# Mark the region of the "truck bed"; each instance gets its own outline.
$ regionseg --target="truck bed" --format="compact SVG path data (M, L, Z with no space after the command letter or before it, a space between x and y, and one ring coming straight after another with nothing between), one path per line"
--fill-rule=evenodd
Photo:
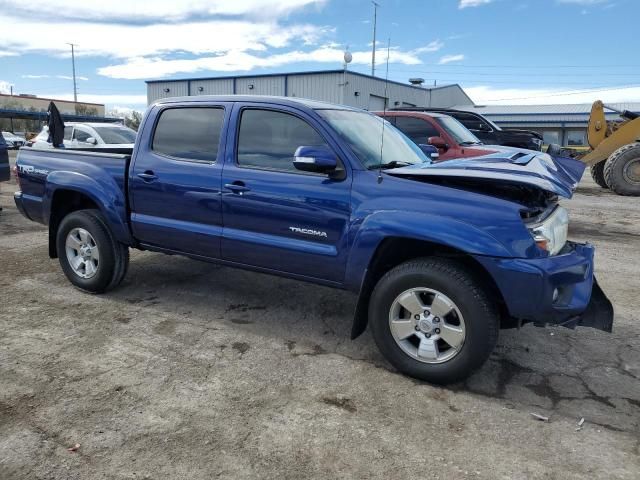
M70 176L81 176L97 186L101 184L104 191L109 191L108 184L116 183L124 198L126 195L126 182L128 167L132 154L116 153L105 153L104 151L43 148L23 148L18 151L17 165L20 170L20 194L24 197L25 214L33 220L44 222L43 213L43 199L47 198L47 184L56 183L64 184L71 180Z

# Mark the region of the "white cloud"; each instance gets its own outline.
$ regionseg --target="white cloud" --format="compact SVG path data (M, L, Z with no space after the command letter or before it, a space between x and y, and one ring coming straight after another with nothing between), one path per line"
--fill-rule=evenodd
M476 7L488 4L492 2L494 0L460 0L459 3L458 7L459 9L463 9L472 7Z
M466 57L462 54L456 54L454 55L446 55L440 58L439 62L437 63L441 65L450 63L455 62L463 61Z
M63 75L56 75L55 78L69 80L73 80L73 76ZM81 76L76 76L76 80L84 81L88 81L89 80L87 77Z
M14 85L6 81L0 80L0 93L3 94L9 94L11 91L11 86Z
M570 103L583 103L590 104L597 99L610 103L623 102L640 102L640 86L626 87L615 87L599 89L571 91L556 89L530 89L508 88L497 88L486 86L464 87L465 92L469 95L476 104L507 105L565 104Z
M80 3L76 0L40 0L36 2L26 2L22 0L2 0L3 12L14 12L16 17L40 18L45 20L53 18L83 20L90 18L98 22L113 21L130 21L134 19L139 22L157 21L162 22L173 22L215 16L248 16L256 18L275 18L310 5L322 6L327 0L191 0L187 1L165 0L84 0Z
M194 54L219 54L233 49L243 51L252 50L261 51L269 48L282 48L294 41L301 44L312 44L329 31L326 27L307 25L282 26L276 22L255 22L243 20L225 20L199 21L169 24L135 25L80 22L74 23L71 29L67 24L55 20L43 21L0 15L0 44L10 51L22 53L45 53L63 56L70 56L69 46L64 42L77 42L76 56L108 56L124 58L167 54L173 52L188 52ZM60 42L52 42L50 38L58 38ZM34 36L24 32L38 32Z
M131 79L160 78L177 73L192 73L200 71L220 71L224 72L241 71L247 71L254 68L277 67L294 63L305 62L329 63L339 67L343 58L343 49L328 47L322 47L309 51L296 50L283 53L260 56L240 51L231 51L221 55L202 57L195 59L170 59L141 57L129 59L123 63L102 67L97 70L100 75L114 78ZM405 52L393 47L389 52L389 62L410 65L416 65L422 63L414 52ZM371 51L352 51L352 64L369 65L371 60ZM386 62L386 52L381 52L379 58L380 63Z
M18 56L18 53L14 52L12 52L0 50L0 57Z
M435 40L433 41L432 41L428 44L422 47L419 47L411 51L413 54L430 53L435 52L441 49L444 45L444 43L439 40Z
M27 79L47 79L54 78L68 80L73 80L73 76L63 75L57 75L53 76L44 74L44 75L25 74L20 77ZM76 76L76 80L86 81L90 80L86 77L82 76Z

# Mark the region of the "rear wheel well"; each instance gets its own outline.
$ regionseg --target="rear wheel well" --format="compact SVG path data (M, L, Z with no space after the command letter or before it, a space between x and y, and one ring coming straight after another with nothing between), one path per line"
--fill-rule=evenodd
M352 338L359 336L366 328L368 320L368 306L372 290L380 279L390 270L398 265L412 259L424 257L434 257L449 258L454 260L461 265L479 281L494 304L500 315L503 322L507 322L510 318L503 297L494 280L482 265L467 253L455 248L433 242L397 237L384 239L378 247L368 267L366 276L359 295L352 331Z
M57 258L58 254L56 244L56 234L61 221L68 214L78 210L89 209L99 209L97 204L89 197L83 193L72 190L57 190L53 196L51 206L51 212L49 220L49 254L50 258Z

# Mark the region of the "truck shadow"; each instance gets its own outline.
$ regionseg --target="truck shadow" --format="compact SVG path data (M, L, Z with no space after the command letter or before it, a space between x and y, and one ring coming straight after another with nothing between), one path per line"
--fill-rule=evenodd
M205 325L226 324L243 340L243 332L250 332L282 343L291 356L336 354L392 370L379 353L368 331L355 341L349 340L355 297L349 293L281 278L193 261L183 258L138 253L134 258L124 287L109 294L114 300L171 314L179 313L188 319ZM633 432L640 428L640 337L623 323L613 335L588 329L538 328L527 326L520 330L502 330L498 346L486 364L465 382L445 388L455 392L466 392L503 402L505 407L543 415L571 417L578 421L583 417L591 424L618 431ZM155 333L171 335L173 330L159 329Z

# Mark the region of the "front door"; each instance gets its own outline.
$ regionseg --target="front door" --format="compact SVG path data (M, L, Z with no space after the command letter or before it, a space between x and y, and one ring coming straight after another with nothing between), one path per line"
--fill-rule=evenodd
M267 109L258 105L237 105L226 143L236 147L227 153L222 178L223 223L222 256L225 260L270 270L341 283L345 272L347 248L347 229L349 224L351 179L349 172L341 165L342 178L331 178L327 175L298 171L293 166L294 153L299 146L327 145L336 151L319 124L305 113L292 108Z
M146 121L155 125L150 136L146 135L139 139L134 165L130 168L130 195L132 199L131 221L134 235L141 242L150 246L212 258L220 258L220 236L222 231L221 202L221 160L224 156L223 144L225 119L228 115L230 104L183 107L167 105L154 111Z

